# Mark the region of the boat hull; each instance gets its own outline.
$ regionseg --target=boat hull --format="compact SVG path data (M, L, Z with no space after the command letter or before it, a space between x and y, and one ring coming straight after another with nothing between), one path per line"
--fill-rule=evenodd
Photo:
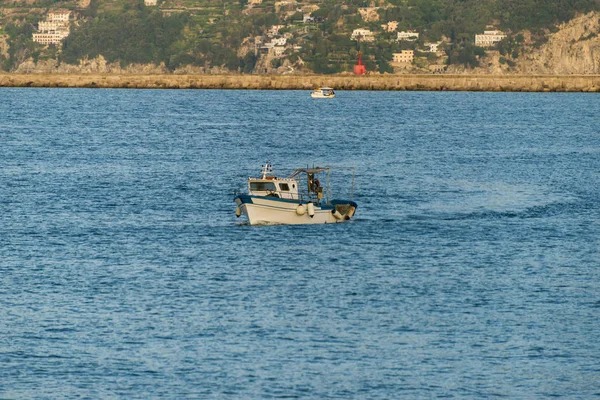
M331 99L335 98L335 95L328 95L328 96L318 93L311 93L311 97L314 98L327 99L325 98Z
M310 216L307 209L303 215L299 215L297 211L299 203L293 200L245 195L240 195L234 199L240 211L240 214L246 216L250 225L258 225L281 224L291 225L310 224L322 224L347 222L353 215L356 208L356 202L337 200L333 202L339 206L344 206L353 211L344 215L337 212L337 219L335 213L335 205L324 205L322 206L314 205L314 216ZM307 207L306 202L303 207Z

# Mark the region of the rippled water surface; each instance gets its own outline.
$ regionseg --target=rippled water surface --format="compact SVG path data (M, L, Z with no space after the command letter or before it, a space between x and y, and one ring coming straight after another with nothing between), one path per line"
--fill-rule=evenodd
M583 399L600 395L600 101L592 94L447 93L414 92L339 92L335 100L318 101L299 91L271 91L0 89L0 398L345 398L358 399L425 398L543 398L558 396ZM249 227L235 218L232 193L268 159L281 175L306 164L356 167L357 215L349 224Z

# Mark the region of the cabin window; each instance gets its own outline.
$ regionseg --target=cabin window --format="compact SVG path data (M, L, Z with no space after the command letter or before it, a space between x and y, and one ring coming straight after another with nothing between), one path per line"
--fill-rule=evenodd
M286 183L280 183L279 186L280 190L283 191L289 191L290 189L289 190L289 185Z
M250 185L250 189L253 191L276 191L275 183L271 182L251 182Z

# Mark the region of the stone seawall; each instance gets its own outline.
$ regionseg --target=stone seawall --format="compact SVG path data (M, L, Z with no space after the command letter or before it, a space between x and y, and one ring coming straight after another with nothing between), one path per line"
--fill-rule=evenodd
M214 89L266 89L285 90L296 89L309 90L316 87L329 86L339 90L407 90L438 91L442 90L455 91L502 91L549 92L600 92L600 75L410 75L378 75L362 76L340 75L168 75L132 74L128 75L94 74L20 74L0 73L0 87L28 87L147 88Z

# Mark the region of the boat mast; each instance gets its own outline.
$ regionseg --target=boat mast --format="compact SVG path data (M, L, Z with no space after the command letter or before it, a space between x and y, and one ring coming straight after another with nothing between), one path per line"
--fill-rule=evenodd
M331 170L329 167L327 170L327 188L326 203L329 204L330 202L330 182Z
M351 194L350 199L353 200L354 194L355 176L355 168L352 168L352 177Z

